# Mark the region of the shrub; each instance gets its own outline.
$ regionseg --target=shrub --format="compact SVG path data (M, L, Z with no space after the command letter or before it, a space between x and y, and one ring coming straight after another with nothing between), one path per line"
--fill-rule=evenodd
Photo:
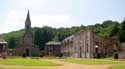
M99 52L97 55L98 60L100 57L101 59L101 56Z
M118 53L115 53L114 58L114 59L118 59Z
M33 52L32 57L39 57L39 54L35 53L34 54Z
M42 58L44 55L45 54L41 54L40 57Z
M6 56L3 56L3 59L6 59Z
M24 58L26 58L27 56L24 52L22 56Z
M62 55L64 54L60 53L59 56L61 58L64 56Z

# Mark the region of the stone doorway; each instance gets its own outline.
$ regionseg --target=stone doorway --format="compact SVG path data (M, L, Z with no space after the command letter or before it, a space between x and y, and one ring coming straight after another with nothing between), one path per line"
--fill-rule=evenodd
M25 51L26 56L30 56L30 52L29 48L26 48Z

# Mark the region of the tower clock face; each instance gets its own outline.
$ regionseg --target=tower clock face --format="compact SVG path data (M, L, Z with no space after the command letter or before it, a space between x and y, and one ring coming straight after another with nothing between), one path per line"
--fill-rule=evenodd
M25 33L24 39L24 43L27 45L32 45L33 39L32 38L32 34L28 33L26 35Z

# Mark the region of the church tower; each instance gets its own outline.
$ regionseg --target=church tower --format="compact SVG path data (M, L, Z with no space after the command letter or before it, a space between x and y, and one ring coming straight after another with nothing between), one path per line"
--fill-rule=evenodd
M23 38L23 42L25 45L32 46L33 44L33 36L31 30L31 24L29 11L28 10L27 17L25 23L25 32Z
M16 51L17 55L21 55L32 56L35 54L39 54L39 48L35 46L33 36L33 34L31 30L31 24L29 11L28 11L25 23L25 31L22 37L21 41L20 46L16 48Z
M26 31L31 29L31 25L30 16L29 10L28 9L27 17L25 23L25 27Z

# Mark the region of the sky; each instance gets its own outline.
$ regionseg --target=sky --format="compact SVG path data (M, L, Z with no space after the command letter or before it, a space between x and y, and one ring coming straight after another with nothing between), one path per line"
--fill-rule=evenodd
M84 25L93 25L97 23L101 23L106 20L110 20L122 22L125 17L125 0L0 0L0 34L18 30L22 29L26 26L24 26L27 13L28 9L30 11L30 15L32 26L33 27L39 27L48 26L56 28L64 27L68 27Z

